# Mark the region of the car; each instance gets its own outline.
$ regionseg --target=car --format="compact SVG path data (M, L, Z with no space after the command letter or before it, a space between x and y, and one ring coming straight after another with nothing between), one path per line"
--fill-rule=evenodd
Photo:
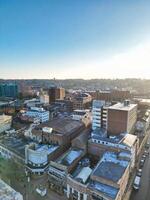
M148 156L149 154L149 152L145 150L144 153L144 155Z
M137 176L136 176L134 180L133 188L136 190L138 190L140 187L141 177Z
M149 148L150 144L148 141L145 145L145 148Z
M146 158L146 155L144 154L143 153L142 158L145 162Z
M142 169L140 167L137 171L137 176L141 177L142 175Z
M144 165L145 160L143 159L141 159L140 163L140 167L143 167Z

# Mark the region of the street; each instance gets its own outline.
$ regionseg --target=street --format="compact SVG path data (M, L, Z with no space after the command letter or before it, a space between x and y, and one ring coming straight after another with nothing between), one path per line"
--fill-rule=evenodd
M149 200L150 198L150 155L148 155L145 161L144 165L142 169L142 173L141 182L140 189L137 191L136 191L133 189L130 199L131 200ZM150 149L148 149L148 150L150 154ZM150 138L148 140L150 143Z

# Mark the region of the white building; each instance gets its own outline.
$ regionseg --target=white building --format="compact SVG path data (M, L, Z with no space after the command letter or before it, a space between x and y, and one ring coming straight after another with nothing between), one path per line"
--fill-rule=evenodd
M0 115L0 133L4 132L5 131L10 129L11 127L12 120L12 116L4 115Z
M49 95L45 94L41 94L40 97L40 102L44 104L49 104Z
M23 200L23 196L18 192L17 192L3 181L0 179L0 200Z
M31 107L31 109L26 111L24 114L25 115L30 117L34 117L40 120L40 122L43 122L41 123L48 121L49 121L49 111L47 111L42 108L35 107Z
M106 123L107 116L107 112L106 108L104 112L103 110L103 108L105 104L105 101L95 100L93 100L92 111L92 129L94 130L98 128L102 128L104 120L105 122L105 126L106 128L106 124L107 122ZM103 119L103 113L104 113L105 119Z

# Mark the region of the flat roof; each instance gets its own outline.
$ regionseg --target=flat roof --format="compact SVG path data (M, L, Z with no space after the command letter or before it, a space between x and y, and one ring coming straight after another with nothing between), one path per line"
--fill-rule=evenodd
M117 155L116 153L112 152L105 152L102 158L95 169L93 173L94 176L97 176L105 179L110 180L114 182L118 182L120 178L121 178L124 173L124 172L129 164L129 161L124 160L120 160Z
M115 110L129 111L136 107L138 105L136 104L130 104L126 106L125 107L124 103L118 103L116 104L115 104L109 107L108 109Z
M118 193L119 189L113 187L105 184L94 181L92 181L89 185L89 187L93 190L97 190L99 192L103 193L105 196L110 197L113 199L115 199Z
M61 118L57 118L52 120L48 122L43 123L38 126L39 128L48 127L52 128L54 132L58 133L59 134L69 134L75 131L81 127L85 125L82 122L74 120L68 117L59 117Z
M7 184L3 181L0 179L0 198L1 200L5 200L20 199L21 200L22 199L23 200L23 196L18 192L17 192Z
M38 152L46 151L48 154L49 155L57 149L58 149L59 146L57 145L38 145L36 149L34 150Z
M10 150L11 151L12 151L23 158L25 158L25 146L28 144L30 144L30 142L14 136L6 136L0 140L0 144L4 145L5 147L6 148Z
M71 149L64 154L64 155L59 158L57 162L61 164L66 166L70 166L76 159L82 155L83 151L84 150L78 149L73 148Z

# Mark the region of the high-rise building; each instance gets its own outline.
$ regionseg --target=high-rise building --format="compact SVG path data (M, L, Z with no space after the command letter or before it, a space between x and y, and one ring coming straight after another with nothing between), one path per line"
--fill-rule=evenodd
M118 103L114 105L109 107L108 110L108 134L111 135L117 135L124 132L129 133L131 133L137 120L137 104L129 104L131 103L127 100L123 102L125 103Z
M49 103L54 103L57 99L62 100L65 98L65 89L64 88L52 87L48 90L49 98Z
M17 84L8 83L6 84L0 84L0 97L7 97L16 98L18 95L18 88Z
M95 100L93 100L92 111L92 129L94 130L98 128L102 128L106 129L107 127L107 108L105 106L105 101Z

